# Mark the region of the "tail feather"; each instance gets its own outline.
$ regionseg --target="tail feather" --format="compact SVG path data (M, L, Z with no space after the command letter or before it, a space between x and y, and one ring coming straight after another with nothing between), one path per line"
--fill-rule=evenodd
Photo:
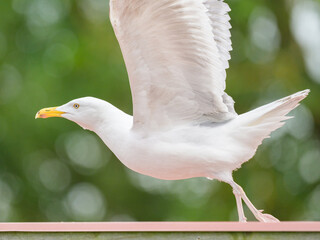
M260 107L248 112L243 114L239 116L239 123L243 126L257 126L262 125L268 123L275 123L284 121L293 117L289 116L286 116L287 114L298 106L300 101L307 97L310 91L311 90L307 89L276 101Z
M238 131L237 138L246 145L250 145L251 153L250 151L251 158L254 154L259 145L261 144L264 139L269 137L272 132L281 127L285 124L285 120L292 118L292 116L287 116L288 113L297 107L302 100L307 97L310 91L307 89L276 101L260 107L248 112L238 116L238 117L234 123L235 130ZM248 160L243 159L244 161Z
M307 89L276 101L255 109L239 116L244 124L245 121L247 126L257 126L261 124L268 123L274 123L292 118L291 116L286 116L287 114L298 106L300 101L307 97L310 91L311 90Z

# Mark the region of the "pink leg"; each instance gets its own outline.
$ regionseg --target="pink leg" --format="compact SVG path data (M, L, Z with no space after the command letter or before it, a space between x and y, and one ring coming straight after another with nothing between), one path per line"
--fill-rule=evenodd
M246 222L247 219L246 218L244 214L242 203L242 201L241 197L237 192L233 191L234 194L236 199L238 214L239 218L239 222Z
M242 188L232 180L231 182L227 182L232 186L233 190L233 191L236 197L237 204L239 216L239 221L243 221L243 217L245 219L243 212L241 199L244 201L250 210L256 218L258 220L261 222L279 222L279 220L269 214L264 214L263 215L262 210L257 210L248 198Z

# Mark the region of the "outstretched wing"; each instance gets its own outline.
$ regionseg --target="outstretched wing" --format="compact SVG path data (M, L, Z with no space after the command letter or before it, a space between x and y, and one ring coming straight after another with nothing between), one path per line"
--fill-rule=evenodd
M133 100L134 127L150 131L151 130L168 129L175 126L192 122L196 123L207 122L220 122L228 120L236 116L233 106L234 102L225 92L225 71L228 67L229 53L231 49L229 16L227 12L231 9L222 1L214 0L110 0L110 18L123 54L129 76Z

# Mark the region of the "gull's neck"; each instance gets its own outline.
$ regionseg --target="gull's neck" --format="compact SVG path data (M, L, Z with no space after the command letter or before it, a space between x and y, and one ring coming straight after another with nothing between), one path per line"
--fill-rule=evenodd
M124 145L129 136L128 136L132 127L133 121L133 117L125 113L119 109L108 103L106 110L107 111L103 111L103 115L99 117L100 121L96 125L96 126L93 130L104 142L117 157L120 158L121 151L125 148Z

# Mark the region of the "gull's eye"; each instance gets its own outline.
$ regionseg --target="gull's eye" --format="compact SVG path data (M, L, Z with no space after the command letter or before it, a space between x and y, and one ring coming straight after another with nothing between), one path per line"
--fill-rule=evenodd
M74 108L77 109L81 106L80 105L76 103L76 104L73 105Z

